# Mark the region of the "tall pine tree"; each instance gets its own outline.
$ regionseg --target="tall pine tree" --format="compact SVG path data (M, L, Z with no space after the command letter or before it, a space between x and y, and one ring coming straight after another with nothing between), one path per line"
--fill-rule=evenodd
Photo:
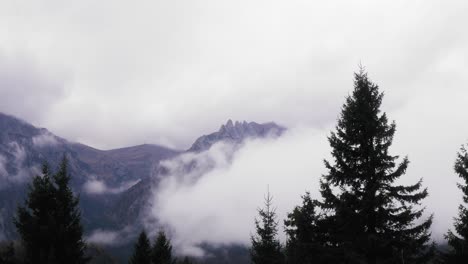
M42 176L38 176L34 177L33 182L29 189L29 193L24 206L18 207L17 216L14 221L21 238L25 250L27 263L36 263L43 264L60 263L81 264L85 263L89 260L84 256L85 244L82 238L82 229L78 201L71 190L68 185L70 180L67 167L67 160L64 156L57 174L52 175L47 164L43 165Z
M135 245L134 252L129 262L131 264L151 264L151 247L150 242L147 235L145 231L142 231L139 236L137 243Z
M188 257L183 257L185 258L181 261L177 263L184 264L194 264L194 262Z
M56 225L54 229L56 233L55 238L55 246L56 256L58 263L71 263L80 264L85 263L89 260L85 256L85 244L83 240L83 229L81 223L81 214L78 206L79 202L78 197L75 197L69 186L70 178L68 170L68 160L64 155L58 171L54 176L56 207L54 212Z
M13 242L11 242L6 245L5 244L5 248L0 248L0 264L14 264L16 263L15 258L15 250Z
M28 196L25 202L25 206L18 206L17 215L14 222L21 237L22 243L25 249L25 253L26 263L36 263L40 264L53 263L56 261L54 256L53 239L51 235L55 233L54 229L56 224L54 217L54 209L56 205L55 193L48 164L44 164L42 168L42 176L35 176L32 183L29 187L29 191Z
M284 223L285 223L285 231L287 235L286 251L287 264L307 264L320 263L324 253L322 249L321 241L323 241L320 237L321 234L318 229L317 224L319 217L316 213L316 202L310 196L308 192L302 196L303 201L301 206L296 206L292 212L288 214L288 216Z
M429 231L432 221L432 217L422 220L423 209L417 207L428 194L426 189L422 189L421 180L412 186L396 185L394 181L405 174L409 161L404 157L401 162L397 163L399 157L390 155L389 151L396 129L395 122L389 123L386 114L380 111L383 96L378 86L370 81L365 71L361 68L360 72L355 74L354 89L352 93L346 100L335 130L328 139L332 150L333 163L325 161L328 172L321 180L321 189L322 199L320 206L327 217L320 221L321 231L327 236L325 241L331 253L335 258L329 261L336 263L427 263L432 251L429 244L430 236Z
M265 207L258 210L261 220L255 219L256 235L251 237L252 246L250 251L252 263L257 264L277 264L284 263L284 256L282 252L282 247L277 237L278 232L277 227L278 223L276 219L276 215L275 210L272 206L272 197L269 192L265 198Z
M176 263L176 259L172 256L172 246L164 231L160 231L153 246L151 254L152 263L155 264L172 264Z
M451 248L447 255L447 263L464 263L468 261L468 208L464 205L459 205L459 216L455 220L454 228L456 232L449 231L446 237L448 243ZM463 184L459 184L458 187L462 190L464 203L467 204L468 202L468 153L465 147L462 147L459 153L454 167L455 171L464 182Z

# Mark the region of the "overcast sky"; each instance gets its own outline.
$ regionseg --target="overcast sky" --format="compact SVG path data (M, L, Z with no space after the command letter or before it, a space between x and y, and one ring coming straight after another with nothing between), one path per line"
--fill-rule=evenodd
M224 1L216 0L194 1L58 1L0 1L0 111L15 115L68 139L83 142L99 148L110 148L142 143L157 143L186 149L197 136L215 130L228 119L263 122L272 121L291 127L301 124L322 128L334 122L344 98L352 88L352 75L360 61L369 71L370 75L387 94L385 104L387 112L395 112L405 109L402 116L437 108L451 107L450 111L458 112L464 110L453 107L452 100L465 99L467 87L468 36L466 32L468 4L463 1L283 1L272 0ZM409 107L413 102L421 103L423 108ZM425 129L420 127L409 127L413 130ZM449 132L456 128L444 127Z
M423 176L431 195L425 203L430 212L436 212L435 235L440 239L450 225L461 197L455 186L457 179L452 170L457 151L462 143L468 142L468 1L374 1L247 0L233 1L212 0L138 1L74 1L48 0L42 1L0 0L0 111L14 115L68 139L105 149L144 143L156 143L182 149L187 148L198 136L216 130L229 119L263 122L273 121L291 128L290 133L279 141L255 142L242 150L231 166L218 168L195 186L174 185L165 198L170 203L162 204L161 217L168 222L186 213L187 204L177 212L177 201L192 201L194 209L201 200L205 211L181 224L192 228L206 217L212 217L214 230L200 234L197 241L246 241L256 206L261 205L263 187L269 183L278 200L280 214L290 210L306 187L312 192L323 169L322 159L329 151L326 137L334 125L344 99L352 89L353 73L361 62L386 94L383 109L398 124L392 153L409 156L411 163L406 180L411 183ZM217 196L209 192L211 200L201 196L204 190L216 190L228 183L240 186L251 180L252 186L239 198L236 187ZM231 212L218 212L219 201L232 201L223 208L235 210L242 206L245 215L226 229L224 225ZM220 230L220 237L210 236Z

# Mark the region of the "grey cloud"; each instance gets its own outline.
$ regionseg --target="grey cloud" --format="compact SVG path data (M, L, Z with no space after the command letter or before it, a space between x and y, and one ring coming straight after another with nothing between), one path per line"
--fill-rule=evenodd
M242 243L247 241L256 207L261 204L265 187L269 183L281 216L292 207L305 190L316 191L318 178L323 171L322 160L328 153L326 135L333 126L345 97L352 89L352 74L360 61L386 93L384 108L397 123L398 128L393 149L396 154L409 155L411 163L406 180L411 183L423 176L431 196L425 202L428 213L435 212L434 237L439 238L450 226L461 196L455 185L458 179L452 170L457 148L468 139L467 110L468 36L466 32L468 3L460 1L386 2L366 1L270 1L256 0L234 1L144 1L137 5L128 1L88 1L67 5L49 1L22 6L21 1L4 2L0 11L0 49L3 53L0 64L0 94L1 110L14 114L72 140L106 148L145 143L158 143L185 149L200 135L214 131L229 118L262 122L275 121L293 129L297 135L284 137L273 142L255 141L241 149L230 163L211 170L195 183L168 182L168 189L175 193L162 192L167 202L158 202L162 220L180 229L176 235L180 237L192 230L202 230L184 245L187 250L197 253L197 243L201 241L220 243L224 240ZM203 208L198 214L186 215L181 204L188 201L192 208ZM213 219L209 232L198 227L198 223ZM60 68L74 78L63 80L56 70ZM15 54L29 54L33 60L18 59ZM226 159L222 152L212 159ZM232 216L231 211L246 213Z
M131 187L136 184L140 180L124 182L119 186L117 187L111 187L106 184L105 181L99 180L92 178L83 184L83 189L86 193L91 194L97 195L104 194L117 194L123 192Z
M432 1L423 3L356 1L313 2L303 1L220 1L171 1L144 1L138 5L124 1L112 1L110 11L108 2L98 2L82 1L72 6L57 5L55 1L29 6L27 10L16 2L5 4L0 29L0 47L4 50L24 50L38 61L44 73L61 67L74 78L63 83L69 93L54 104L40 124L65 137L100 147L106 148L143 143L158 143L185 149L197 136L214 130L228 118L261 122L275 121L288 126L305 125L322 128L334 122L343 98L349 90L349 81L360 60L380 84L388 89L387 106L393 109L403 107L447 57L466 58L468 41L463 26L467 21L465 14L467 3ZM462 66L451 69L453 79L459 79L465 72ZM3 111L25 115L11 104ZM439 88L430 83L424 89L435 90ZM35 116L29 115L26 120L37 121ZM16 17L7 15L22 10ZM39 39L36 32L44 32ZM76 10L87 10L86 15ZM181 124L191 129L181 129ZM75 127L87 127L79 131Z
M44 71L35 61L24 55L12 54L5 54L0 44L0 111L28 120L34 123L40 122L48 113L52 106L64 97L64 87L60 76L54 75Z
M32 138L32 141L34 145L38 147L51 146L57 145L59 143L57 139L54 135L49 132L45 132Z
M28 166L25 164L26 156L27 155L25 149L16 142L11 142L6 146L10 149L9 151L13 154L13 158L9 161L6 156L0 155L0 188L3 188L10 184L22 183L26 181L34 175L38 175L39 171L40 171L39 166L36 165ZM9 172L7 169L8 164L15 169L13 172Z
M318 131L308 128L295 128L279 138L258 139L249 141L237 151L223 143L215 145L208 151L180 158L171 162L169 168L170 176L163 179L159 188L155 190L150 215L158 219L157 224L167 226L173 231L173 241L175 246L181 253L199 256L205 254L199 246L204 243L217 245L232 244L249 244L249 235L253 228L253 220L256 215L256 208L262 204L263 195L268 185L274 196L281 220L299 201L300 197L307 189L317 195L319 177L322 171L322 158L326 156L325 140ZM200 167L192 174L186 174L180 168L195 162L208 165ZM211 225L205 225L208 220Z
M87 242L99 244L104 245L116 246L127 243L131 239L135 238L135 231L133 227L128 226L120 230L109 230L97 229L92 231L90 235L84 238Z

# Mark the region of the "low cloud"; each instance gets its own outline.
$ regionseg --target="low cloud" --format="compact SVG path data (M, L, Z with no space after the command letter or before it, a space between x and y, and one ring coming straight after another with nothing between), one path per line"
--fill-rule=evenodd
M253 225L257 207L263 205L263 197L268 185L273 195L279 219L283 219L286 215L300 200L300 196L306 191L310 191L317 196L319 178L323 171L322 160L327 154L326 140L317 130L306 128L298 128L289 131L282 137L275 139L271 138L250 140L244 146L237 150L225 143L218 143L208 151L173 160L169 166L171 174L161 182L160 187L154 191L153 206L150 214L158 219L158 224L169 227L173 232L173 241L176 248L183 254L199 256L203 254L200 244L205 243L217 245L232 244L248 244ZM184 174L184 167L194 162L200 164L208 164L208 166L198 166L194 173Z
M9 160L5 155L0 155L0 188L7 186L9 184L23 183L24 182L34 175L38 175L40 171L39 166L35 165L30 166L26 163L27 155L26 151L23 146L20 145L16 142L11 142L6 146L9 148L9 152L14 156ZM10 173L8 167L10 167Z
M332 126L321 130L301 127L289 129L282 137L250 140L237 150L223 143L216 144L208 151L196 154L188 154L165 163L170 173L154 191L150 215L158 220L157 224L165 226L172 232L175 248L183 254L199 256L204 254L201 244L222 245L237 244L250 245L250 236L254 230L254 219L257 215L256 209L263 204L263 198L268 186L274 198L273 202L277 209L280 237L284 242L283 221L288 213L300 202L300 196L309 190L314 198L320 198L319 189L319 179L326 171L322 159L330 159L330 149L327 139ZM453 219L457 214L457 207L462 202L460 193L455 184L460 181L452 170L457 150L468 134L468 127L457 122L458 118L450 119L444 114L435 114L438 110L434 109L422 115L409 115L404 112L393 112L388 115L396 117L398 128L390 153L403 156L408 155L411 162L406 175L399 179L399 183L412 184L423 178L423 185L429 189L429 197L422 202L421 206L426 207L426 216L434 212L434 222L432 230L433 239L443 244L443 235L453 226ZM451 139L444 138L436 119L448 127L459 127ZM187 174L186 167L192 164L206 164L198 166L193 172ZM413 127L429 126L430 130L423 133ZM453 100L455 107L464 100ZM406 106L412 108L420 108L420 104ZM450 112L450 108L443 111Z
M102 245L106 245L117 246L123 244L127 242L135 236L135 232L134 228L128 226L120 230L112 230L96 229L88 236L84 239L88 242Z
M33 145L38 146L36 147L52 146L56 145L59 143L57 139L54 135L47 131L45 132L32 138Z
M83 186L84 191L89 194L93 194L97 195L104 194L117 194L122 192L128 189L134 185L139 182L139 180L129 181L123 182L120 186L116 187L111 187L106 184L105 181L96 179L91 179L86 182Z

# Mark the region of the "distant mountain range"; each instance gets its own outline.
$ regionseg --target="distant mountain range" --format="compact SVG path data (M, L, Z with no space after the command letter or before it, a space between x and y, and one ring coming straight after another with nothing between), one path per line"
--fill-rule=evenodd
M279 136L284 132L285 128L274 123L259 124L254 122L234 122L230 120L217 131L213 133L199 137L188 150L183 151L171 149L163 146L147 144L110 150L99 150L83 144L69 141L53 134L44 128L38 128L12 116L0 113L0 240L8 240L17 238L12 219L15 213L18 203L23 202L27 190L27 186L33 175L38 174L42 163L48 161L52 167L56 167L65 153L68 157L72 176L72 187L75 192L80 194L80 203L84 228L87 234L96 229L120 229L130 225L138 225L141 219L141 215L155 186L167 173L161 165L162 161L174 158L185 153L192 152L196 153L206 151L217 142L227 142L235 145L242 144L247 138L261 138L272 135Z

